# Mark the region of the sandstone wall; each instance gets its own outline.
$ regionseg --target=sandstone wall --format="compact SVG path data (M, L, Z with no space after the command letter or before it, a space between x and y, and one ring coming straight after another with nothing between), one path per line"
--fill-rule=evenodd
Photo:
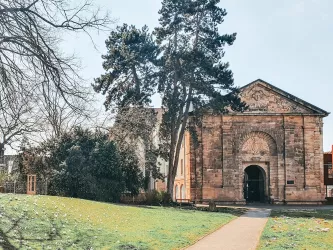
M244 114L242 115L234 115L218 116L208 115L204 117L201 127L197 128L199 147L195 148L191 142L190 162L191 200L206 200L213 199L223 201L236 201L240 203L244 202L243 189L244 169L250 165L258 165L265 171L265 193L267 200L272 199L280 202L286 201L315 201L324 199L325 193L323 182L322 135L322 118L318 116L300 115L269 115L265 114L259 115Z

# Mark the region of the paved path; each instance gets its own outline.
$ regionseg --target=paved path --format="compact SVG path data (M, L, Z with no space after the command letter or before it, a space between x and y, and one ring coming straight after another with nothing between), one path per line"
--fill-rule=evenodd
M189 250L252 250L256 249L259 239L267 221L271 210L262 208L255 208L251 209L243 215L229 223L213 233L205 237L192 246L187 249Z

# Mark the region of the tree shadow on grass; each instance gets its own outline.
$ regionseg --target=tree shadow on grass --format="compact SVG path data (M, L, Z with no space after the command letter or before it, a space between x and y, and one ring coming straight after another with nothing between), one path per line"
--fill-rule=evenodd
M156 209L165 208L183 210L196 211L211 212L217 213L215 212L230 214L236 216L240 216L247 212L249 208L237 207L239 208L233 207L217 207L215 211L209 211L209 207L199 206L194 206L190 204L186 204L178 205L180 204L166 205L162 206L162 205L157 206L151 205L143 205L131 204L118 203L113 205L121 206L134 207L146 209Z
M46 228L45 233L45 238L40 237L37 235L36 237L26 236L27 230L24 229L24 225L27 221L28 216L26 212L21 214L18 218L11 215L6 214L3 210L0 209L0 213L3 221L0 226L0 245L3 249L14 250L23 248L25 242L37 242L44 243L51 242L55 240L61 239L61 228L55 223L53 219L49 218L49 223L50 221L49 227ZM3 225L6 224L6 229L2 228L1 226L5 226ZM17 241L17 244L13 243Z
M273 210L271 213L270 217L281 217L300 218L314 218L318 219L331 220L333 221L333 210L327 210L307 209L282 209L280 210Z
M247 208L243 208L225 207L215 207L217 208L213 211L210 211L209 207L182 207L182 209L184 209L196 211L200 211L212 213L221 213L230 214L236 216L240 216L247 212L248 210Z
M8 238L6 233L1 229L0 230L0 247L2 247L4 249L10 250L14 250L19 249L17 248L13 245L11 243Z
M150 209L156 209L161 207L162 206L148 205L133 204L129 203L110 203L117 206L133 207L141 208Z
M7 214L4 210L0 208L1 221L0 228L0 249L13 250L21 249L25 249L29 246L36 243L41 246L45 245L45 246L54 244L56 240L57 241L63 240L62 223L57 222L53 217L49 216L47 218L44 222L46 221L48 222L43 224L43 230L38 232L38 230L34 235L33 219L29 219L29 216L27 212L20 213L20 215L16 216L12 214ZM84 235L82 235L82 239L75 238L62 242L61 247L64 247L65 249L70 248L73 244L77 244L83 239ZM33 225L30 228L26 227L27 224ZM90 249L90 245L89 247L88 244L86 249Z

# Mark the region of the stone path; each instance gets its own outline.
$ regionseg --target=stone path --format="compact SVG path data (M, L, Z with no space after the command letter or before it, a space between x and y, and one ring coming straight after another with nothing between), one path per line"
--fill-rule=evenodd
M260 237L263 230L270 214L271 210L263 208L253 208L247 212L243 215L224 226L213 233L205 237L192 246L186 249L189 250L252 250L256 249L259 242Z

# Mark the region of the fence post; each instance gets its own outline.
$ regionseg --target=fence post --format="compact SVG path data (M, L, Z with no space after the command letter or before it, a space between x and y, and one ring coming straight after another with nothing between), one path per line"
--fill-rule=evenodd
M14 180L14 194L16 194L16 180Z

